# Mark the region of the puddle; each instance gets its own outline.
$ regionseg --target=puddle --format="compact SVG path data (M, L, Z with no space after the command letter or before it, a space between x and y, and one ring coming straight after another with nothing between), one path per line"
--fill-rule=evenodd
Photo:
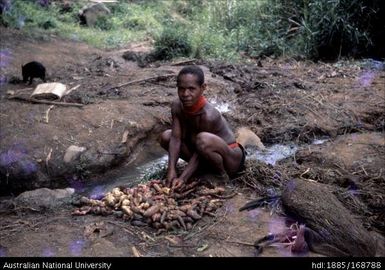
M285 144L287 145L279 144L275 144L270 146L266 146L266 150L262 151L248 148L247 151L247 159L251 159L251 160L255 159L274 166L277 162L288 157L293 156L296 152L298 150L299 146L295 144ZM322 137L314 140L310 143L313 145L320 145L325 143L329 141L330 137Z
M251 149L247 149L247 159L256 160L258 160L271 165L275 165L276 163L277 162L281 160L294 155L298 148L298 146L294 144L285 145L279 144L274 144L274 145L266 147L266 150L263 151Z

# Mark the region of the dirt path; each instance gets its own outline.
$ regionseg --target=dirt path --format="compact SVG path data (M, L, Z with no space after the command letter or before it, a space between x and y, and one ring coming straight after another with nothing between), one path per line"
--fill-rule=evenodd
M21 83L0 85L0 186L2 195L43 187L60 188L98 181L103 172L114 170L124 170L147 141L154 141L159 132L169 126L169 104L176 96L174 77L169 74L176 74L181 67L165 63L153 63L144 68L122 58L124 50L104 52L79 43L52 38L47 41L31 39L14 30L2 29L1 51L6 54L1 67L2 75L9 80L21 76L20 65L35 59L47 67L49 81L62 82L71 87L81 85L62 101L82 103L83 108L55 106L47 113L49 106L7 99L9 91L28 96L33 89L16 92L27 87ZM383 190L377 187L373 196L369 195L372 187L385 185L384 174L385 90L385 71L369 61L353 62L344 61L333 64L302 62L291 59L265 60L245 65L234 65L218 63L202 63L208 84L207 98L218 106L233 127L248 126L257 133L265 144L296 141L301 146L297 156L282 163L283 167L291 171L292 176L346 187L345 178L351 175L364 192L357 195L369 212L352 207L350 211L364 218L370 216L367 228L384 235ZM136 246L143 256L254 256L254 247L249 246L255 239L284 227L283 218L260 209L240 214L237 209L251 199L262 194L236 184L239 194L217 211L217 217L199 221L188 239L186 233L176 232L158 236L150 229L140 229L110 218L97 216L73 217L69 214L73 209L69 204L53 211L35 212L24 210L2 213L0 233L0 255L13 256L133 256L131 247ZM78 158L68 163L63 160L66 149L72 145L87 148ZM269 247L261 256L292 256L287 250ZM302 145L322 136L328 136L330 143L312 147ZM99 226L109 234L94 233L88 234L84 231L100 221ZM116 87L127 82L157 76L157 79ZM40 82L36 78L33 87ZM167 240L166 236L171 237L174 241Z

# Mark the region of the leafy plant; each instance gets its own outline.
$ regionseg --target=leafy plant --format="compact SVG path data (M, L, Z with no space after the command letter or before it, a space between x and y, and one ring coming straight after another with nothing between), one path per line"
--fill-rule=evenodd
M114 29L114 25L112 21L106 16L101 16L96 20L95 27L101 30L105 31L109 31Z
M155 54L156 59L163 60L168 60L174 57L183 56L188 56L192 53L192 48L190 39L186 30L185 30L180 26L178 27L166 26L160 35L156 37L154 45L155 47L155 51L154 56Z

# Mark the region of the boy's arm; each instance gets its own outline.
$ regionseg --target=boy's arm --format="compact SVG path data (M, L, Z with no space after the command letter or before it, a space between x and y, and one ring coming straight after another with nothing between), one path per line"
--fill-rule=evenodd
M198 154L195 152L189 161L188 165L186 167L183 172L180 176L179 178L184 182L188 180L196 170L199 164Z
M180 151L181 147L181 143L182 131L181 124L177 114L178 104L174 103L171 110L172 114L172 127L170 140L169 145L169 152L168 150L169 156L168 161L167 182L171 183L172 180L177 177L176 170L176 165L179 158Z
M184 182L186 182L194 173L197 169L199 165L199 157L197 153L195 152L192 156L184 170L180 176L173 181L172 185L172 189L178 189L183 186ZM222 120L221 116L218 112L215 111L202 115L202 119L201 126L202 130L213 131L221 130L220 129L222 125Z
M178 189L191 177L198 167L199 163L199 161L198 154L195 152L189 161L188 164L184 170L181 175L172 182L172 189Z

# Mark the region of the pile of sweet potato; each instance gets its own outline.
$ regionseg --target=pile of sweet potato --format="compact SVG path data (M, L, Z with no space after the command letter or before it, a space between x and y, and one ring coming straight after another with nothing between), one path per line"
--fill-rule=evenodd
M109 192L100 200L90 199L86 197L81 197L78 203L80 207L73 212L73 215L83 215L87 214L106 215L112 214L125 220L130 221L132 225L143 226L148 225L160 230L166 230L182 228L185 230L191 229L194 223L205 215L214 215L213 212L223 204L223 199L218 198L225 190L221 187L216 187L210 188L199 184L197 180L186 185L181 189L176 191L164 186L161 180L153 180L144 184L140 184L133 188L118 187Z

